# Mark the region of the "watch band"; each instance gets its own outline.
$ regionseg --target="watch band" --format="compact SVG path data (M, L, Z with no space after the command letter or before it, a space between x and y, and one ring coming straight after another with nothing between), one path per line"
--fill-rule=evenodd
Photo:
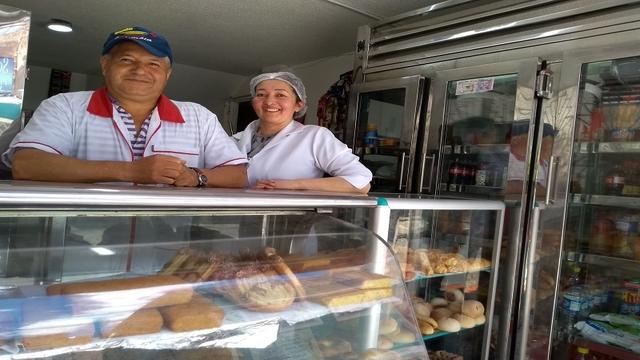
M208 181L208 179L206 175L198 168L194 167L189 167L196 173L197 177L197 187L204 187L207 185Z

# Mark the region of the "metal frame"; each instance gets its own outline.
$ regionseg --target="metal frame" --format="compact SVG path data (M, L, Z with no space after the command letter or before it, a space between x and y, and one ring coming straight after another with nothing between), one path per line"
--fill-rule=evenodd
M413 172L414 165L413 161L416 150L417 136L417 129L421 109L424 84L424 78L420 75L415 75L401 78L371 82L354 84L351 89L349 110L345 142L353 149L355 149L356 139L359 122L358 115L361 108L360 97L361 94L394 89L405 89L403 124L412 124L412 127L408 127L402 129L401 140L410 138L409 154L401 155L402 168L400 174L398 189L411 189L411 177L407 175L407 181L403 185L403 173L409 174ZM405 156L408 156L408 163L405 170Z

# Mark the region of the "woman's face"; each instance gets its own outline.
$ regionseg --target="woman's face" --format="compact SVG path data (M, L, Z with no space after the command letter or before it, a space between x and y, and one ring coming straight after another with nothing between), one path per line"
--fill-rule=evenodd
M297 99L296 93L290 85L285 82L278 80L264 80L256 86L256 94L252 100L252 105L262 124L266 126L282 126L283 129L293 118L293 114L304 107L304 103Z

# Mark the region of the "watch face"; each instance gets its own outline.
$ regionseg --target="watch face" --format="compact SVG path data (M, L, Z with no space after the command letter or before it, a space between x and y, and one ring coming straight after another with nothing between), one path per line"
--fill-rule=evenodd
M199 174L198 179L198 186L200 186L202 187L207 185L208 180L207 176L203 174Z

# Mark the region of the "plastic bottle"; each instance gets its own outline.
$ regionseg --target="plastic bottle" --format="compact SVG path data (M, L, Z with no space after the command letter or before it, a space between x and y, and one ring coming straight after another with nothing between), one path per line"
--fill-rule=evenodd
M376 144L378 136L377 131L377 124L373 123L368 123L367 126L367 131L365 135L365 140L364 142L367 147L374 147Z
M621 196L624 188L625 182L625 176L623 170L620 165L616 165L608 174L605 178L605 195Z
M453 192L459 191L463 180L464 169L459 157L456 157L449 167L448 174L448 184L447 182L448 191Z

